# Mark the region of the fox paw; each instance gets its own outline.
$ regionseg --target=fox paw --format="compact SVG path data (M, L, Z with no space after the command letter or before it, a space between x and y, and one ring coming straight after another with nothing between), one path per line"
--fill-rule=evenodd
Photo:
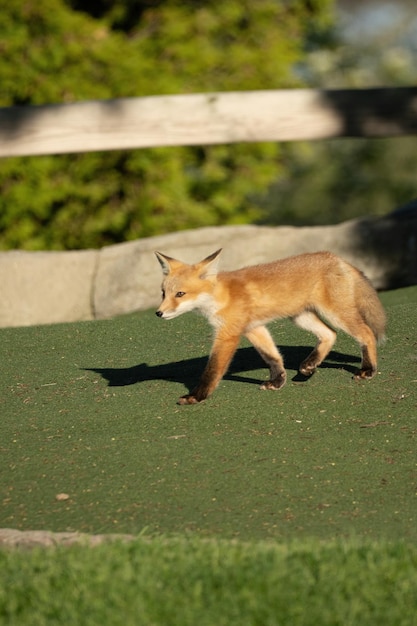
M299 371L303 376L308 377L312 376L314 374L316 370L316 366L311 364L301 364L299 368Z
M180 399L177 402L178 405L185 405L196 404L200 402L196 397L190 394L178 398Z
M286 375L287 374L283 373L278 377L271 380L265 381L260 387L261 390L277 390L281 388L285 385L286 381Z
M368 369L364 369L358 370L358 371L354 376L355 381L356 380L368 380L372 378L375 374L376 373L376 369L370 368L366 368Z

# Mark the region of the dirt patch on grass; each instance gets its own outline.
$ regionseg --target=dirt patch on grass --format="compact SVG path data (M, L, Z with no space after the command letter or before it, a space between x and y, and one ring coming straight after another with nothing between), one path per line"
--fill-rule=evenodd
M43 530L33 531L21 531L14 529L5 528L0 530L0 548L21 548L54 547L60 545L68 546L78 544L94 546L111 541L130 541L134 539L134 535L122 534L107 534L89 535L84 533L74 532L55 532Z

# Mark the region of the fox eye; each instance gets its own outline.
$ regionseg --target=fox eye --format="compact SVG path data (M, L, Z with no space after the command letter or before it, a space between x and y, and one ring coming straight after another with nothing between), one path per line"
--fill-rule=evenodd
M182 298L185 294L186 293L182 291L178 291L175 296L177 298Z
M162 292L162 298L165 299L165 290L162 290L161 294Z

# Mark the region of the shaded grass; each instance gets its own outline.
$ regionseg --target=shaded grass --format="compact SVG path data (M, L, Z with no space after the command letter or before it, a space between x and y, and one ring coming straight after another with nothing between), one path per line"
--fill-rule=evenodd
M280 392L260 392L257 387L267 374L256 352L243 342L229 373L211 399L194 407L178 407L175 400L194 384L204 366L211 343L211 332L204 319L189 314L167 323L156 319L152 311L107 321L0 330L0 407L1 497L0 526L15 528L137 533L146 527L149 533L189 533L230 538L287 540L308 538L329 539L354 536L371 539L405 539L415 541L417 534L416 390L417 386L417 287L382 294L389 316L388 341L380 350L379 374L372 382L356 383L350 375L358 363L359 348L348 337L340 336L334 350L315 376L306 382L298 382L297 366L312 346L312 337L287 322L272 323L271 330L285 357L290 381ZM67 493L69 500L56 501L58 493Z
M269 626L278 625L365 626L413 626L417 612L417 547L397 542L391 544L296 542L286 547L265 542L237 542L156 538L151 541L141 538L130 544L103 545L89 550L81 547L31 552L0 552L0 622L20 626L41 626L48 624L107 625L219 626L231 624Z

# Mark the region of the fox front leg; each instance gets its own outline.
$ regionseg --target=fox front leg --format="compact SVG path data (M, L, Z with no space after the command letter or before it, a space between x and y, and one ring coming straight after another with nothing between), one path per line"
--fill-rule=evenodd
M190 393L179 398L178 404L182 405L195 404L200 402L212 394L227 370L239 342L239 336L223 338L221 334L216 337L209 360L198 384Z

